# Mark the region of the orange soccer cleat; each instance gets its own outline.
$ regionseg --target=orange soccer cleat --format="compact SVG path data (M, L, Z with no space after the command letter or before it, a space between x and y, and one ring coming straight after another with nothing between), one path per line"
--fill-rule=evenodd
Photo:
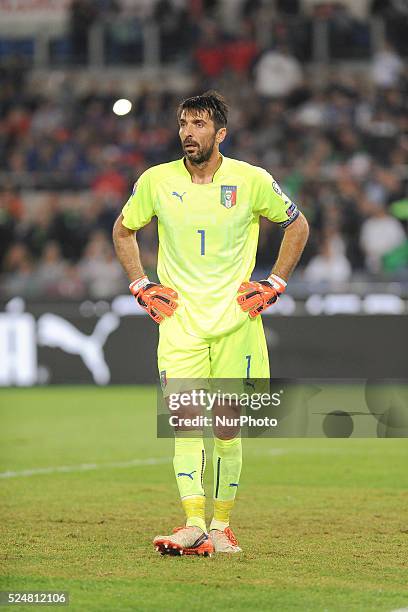
M233 532L230 527L226 527L223 531L216 529L211 529L209 535L214 547L214 551L217 553L237 553L242 552L242 549L239 547L238 542Z
M214 551L214 546L206 533L201 528L194 526L182 526L174 529L172 535L166 536L157 536L153 542L155 549L163 555L169 554L174 556L189 555L194 555L211 556Z

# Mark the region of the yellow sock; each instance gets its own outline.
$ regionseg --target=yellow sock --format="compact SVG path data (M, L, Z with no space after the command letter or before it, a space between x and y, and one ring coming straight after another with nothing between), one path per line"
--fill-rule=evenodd
M198 526L206 532L205 515L205 499L203 485L203 478L206 461L203 439L199 437L177 436L175 439L175 453L173 461L177 482L183 507L187 518L186 526Z
M242 446L240 436L229 440L214 438L213 464L214 474L214 516L209 529L218 529L222 531L229 526L230 513L233 506L239 482L242 463Z
M212 520L210 525L210 529L217 529L223 531L228 525L229 527L230 513L232 508L235 500L224 501L215 499L214 502L214 516Z
M201 528L206 533L205 510L205 497L201 495L197 495L195 496L189 496L182 499L182 503L186 516L186 526L197 526Z

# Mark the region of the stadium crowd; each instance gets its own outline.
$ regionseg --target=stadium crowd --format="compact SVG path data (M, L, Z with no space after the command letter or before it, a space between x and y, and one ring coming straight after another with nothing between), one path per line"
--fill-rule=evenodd
M224 93L230 105L229 134L222 153L267 168L306 215L313 230L297 276L307 283L333 285L355 278L407 278L408 120L408 68L394 47L388 44L371 59L367 72L344 71L320 84L310 78L288 29L281 27L271 43L261 48L255 35L257 12L246 11L244 2L240 28L232 38L223 31L219 23L208 17L202 20L199 31L189 51L187 69L195 82L186 96L213 87ZM93 83L86 94L79 93L74 77L68 75L54 97L44 96L30 85L25 64L18 58L6 59L0 68L0 271L0 288L5 296L20 295L29 297L108 298L126 290L126 279L113 253L110 235L114 221L138 176L146 167L180 157L175 111L181 96L170 91L159 91L145 87L133 100L132 112L121 118L112 113L113 102L122 96L115 81L102 88ZM259 277L269 270L278 249L281 230L262 219L257 271ZM140 231L142 257L149 275L154 279L157 243L154 223Z

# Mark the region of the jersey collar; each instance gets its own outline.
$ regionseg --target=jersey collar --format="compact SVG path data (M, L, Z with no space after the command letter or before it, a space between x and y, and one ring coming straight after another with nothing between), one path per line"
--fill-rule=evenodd
M217 183L221 180L225 173L226 158L220 153L222 160L220 165L213 176L212 182L207 184L208 185L212 184ZM179 160L181 169L183 174L191 181L191 176L185 164L185 156Z

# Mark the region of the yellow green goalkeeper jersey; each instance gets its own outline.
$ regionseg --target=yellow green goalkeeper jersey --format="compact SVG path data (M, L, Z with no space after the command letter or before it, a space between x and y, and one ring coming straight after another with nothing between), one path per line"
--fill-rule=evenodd
M240 327L249 315L239 308L236 298L240 284L250 278L255 263L259 232L259 219L261 215L286 228L299 214L297 207L282 191L271 175L263 169L238 160L224 157L210 184L194 184L183 159L152 167L142 174L135 185L131 196L123 208L123 225L132 230L137 230L149 223L153 216L157 216L159 237L158 276L161 283L176 290L179 295L179 306L174 315L181 318L185 330L192 335L204 338L211 338L224 335Z

